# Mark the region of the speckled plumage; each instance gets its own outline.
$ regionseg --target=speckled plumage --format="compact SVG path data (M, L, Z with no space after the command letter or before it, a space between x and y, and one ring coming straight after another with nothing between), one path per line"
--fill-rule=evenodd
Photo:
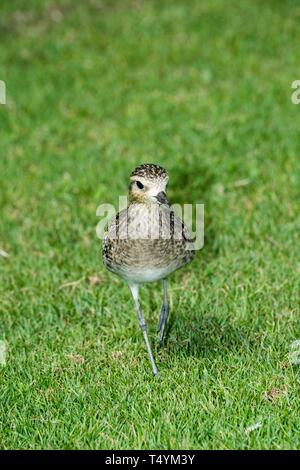
M138 283L154 281L164 278L173 272L191 261L194 255L194 251L190 236L182 221L177 217L168 205L151 202L141 203L132 201L127 208L120 212L110 221L106 235L103 241L103 260L108 269L127 280ZM159 178L167 179L167 173L161 166L150 164L140 166L132 172L131 177L142 177L148 180Z
M190 262L194 255L194 247L189 234L181 219L175 215L168 201L165 193L168 182L168 175L165 169L158 165L150 164L142 164L131 173L129 190L130 204L110 220L107 231L103 240L103 260L107 268L127 281L132 293L135 302L140 327L143 333L154 375L158 374L147 332L146 324L139 299L139 287L141 283L156 281L162 278L164 289L164 298L158 326L159 341L162 343L169 312L169 307L167 299L167 277L173 272Z
M150 180L155 180L159 179L159 178L168 180L168 174L166 170L162 167L160 165L154 164L141 164L133 170L130 176L131 178L134 177L144 177Z

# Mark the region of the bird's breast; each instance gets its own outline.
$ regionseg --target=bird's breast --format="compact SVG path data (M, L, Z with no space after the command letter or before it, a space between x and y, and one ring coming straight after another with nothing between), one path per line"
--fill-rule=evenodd
M141 204L134 204L118 214L117 218L111 223L103 244L103 255L104 261L108 268L126 279L138 282L151 282L165 277L191 260L193 256L193 250L188 249L187 242L183 235L183 225L181 220L172 218L169 208L155 204L148 206ZM174 231L174 227L179 231L177 235Z

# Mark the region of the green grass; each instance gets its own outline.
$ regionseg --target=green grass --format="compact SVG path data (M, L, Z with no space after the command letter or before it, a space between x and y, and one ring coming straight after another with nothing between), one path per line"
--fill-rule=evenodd
M151 1L2 0L0 23L0 79L7 83L7 105L0 107L0 248L9 254L9 258L0 257L0 338L8 347L6 365L0 366L0 445L2 449L71 448L89 449L102 448L299 449L300 367L289 362L290 344L300 337L299 306L299 241L300 151L299 130L300 106L291 105L291 82L299 78L299 3L295 1ZM127 193L129 172L141 162L156 162L166 167L170 175L169 196L172 202L204 202L206 220L205 245L189 268L176 273L169 284L172 312L168 337L164 348L154 347L160 376L153 379L129 290L123 281L105 270L102 264L100 243L95 234L97 206L103 202L117 204L119 194ZM144 286L142 296L152 343L156 341L155 331L162 299L161 284ZM87 278L98 274L100 283L91 286ZM61 284L79 280L77 285L60 289ZM260 427L247 433L246 428L260 422Z

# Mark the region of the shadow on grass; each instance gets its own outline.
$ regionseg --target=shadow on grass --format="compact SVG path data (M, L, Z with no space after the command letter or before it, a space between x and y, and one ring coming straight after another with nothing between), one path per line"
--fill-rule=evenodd
M179 319L171 312L163 345L168 352L182 354L183 350L188 354L202 357L223 351L239 349L249 344L247 329L241 326L232 326L228 320L214 316L199 317L195 315L185 320L184 318ZM214 215L214 207L210 202L216 178L213 168L198 161L193 161L181 166L172 175L172 188L169 193L171 203L175 202L181 205L188 203L205 203L205 244L202 250L196 254L193 264L200 262L204 266L208 266L211 260L215 260L219 253L219 242L213 225Z
M206 316L201 319L196 315L191 317L186 321L181 318L179 322L175 315L171 315L169 319L164 346L167 352L180 355L185 354L198 357L210 357L234 351L251 349L260 343L260 338L256 333L249 335L249 326L243 325L238 326L230 324L230 322L221 318L214 316Z
M172 177L172 185L169 192L169 198L171 203L176 203L180 205L202 203L205 207L205 245L201 252L201 258L204 263L208 262L211 257L217 256L219 251L216 234L213 227L214 211L213 205L210 202L212 189L216 181L216 176L213 171L212 167L198 161L193 161L179 167Z

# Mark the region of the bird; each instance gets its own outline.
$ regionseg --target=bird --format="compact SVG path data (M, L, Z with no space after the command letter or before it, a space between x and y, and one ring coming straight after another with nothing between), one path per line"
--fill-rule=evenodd
M145 163L136 167L130 175L129 196L129 205L110 219L102 241L102 251L103 261L107 269L123 278L128 284L132 294L136 309L140 328L143 334L154 376L158 375L158 370L153 355L147 332L147 326L139 298L139 288L145 283L153 282L161 280L163 285L163 300L157 330L159 343L163 343L169 312L169 306L167 293L168 277L175 271L191 262L195 254L193 241L187 228L182 221L174 212L166 195L169 178L167 171L160 165L152 163Z

